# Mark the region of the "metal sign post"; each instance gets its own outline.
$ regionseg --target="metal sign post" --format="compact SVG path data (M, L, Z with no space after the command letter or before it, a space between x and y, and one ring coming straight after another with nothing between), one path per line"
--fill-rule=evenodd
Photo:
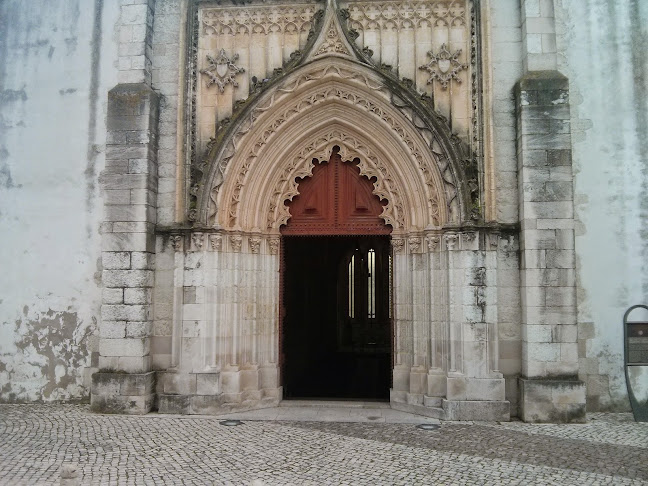
M636 309L641 308L648 311L648 306L644 305L634 305L628 309L624 315L623 321L624 327L624 366L627 388L631 406L635 420L638 422L648 422L648 398L645 397L641 403L637 398L630 377L630 368L642 366L648 368L648 321L629 321L629 315ZM646 383L644 388L648 388L648 383ZM646 373L646 378L648 381L648 373Z

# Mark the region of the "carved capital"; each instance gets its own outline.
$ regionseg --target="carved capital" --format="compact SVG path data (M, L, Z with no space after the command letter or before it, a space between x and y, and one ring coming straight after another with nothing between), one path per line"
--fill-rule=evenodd
M182 251L183 249L184 237L183 235L176 234L172 234L170 237L170 244L174 251Z
M191 235L191 238L193 245L195 251L200 251L203 249L204 241L204 234L201 232L196 232Z
M210 235L209 236L209 240L210 246L213 251L221 251L222 249L222 236L218 234L212 234Z
M422 242L420 237L410 237L408 241L410 253L419 253L421 249L421 244Z
M400 253L403 251L405 243L404 239L400 238L393 238L392 241L392 246L395 253Z
M243 237L239 235L233 235L231 236L230 237L230 242L232 251L236 252L240 252L241 250Z
M260 246L261 242L261 238L259 237L251 237L249 240L249 245L251 253L255 254L259 253Z
M272 238L268 241L270 253L274 255L279 253L278 252L279 248L280 240L279 238Z
M444 237L445 244L447 249L449 250L453 250L457 249L457 244L459 240L459 235L457 234L452 233L450 234L445 234Z
M440 238L437 236L429 236L427 239L428 251L431 252L437 251L439 248Z

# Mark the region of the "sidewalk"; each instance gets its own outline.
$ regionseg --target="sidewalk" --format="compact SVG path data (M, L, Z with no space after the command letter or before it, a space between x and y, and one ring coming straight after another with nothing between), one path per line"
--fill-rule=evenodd
M442 422L436 430L423 430L416 425L438 421L394 411L383 406L373 407L291 406L237 415L243 425L222 426L224 417L149 415L143 416L99 415L91 413L86 405L0 405L0 485L59 484L62 464L72 463L80 472L79 484L165 484L242 484L246 485L363 484L371 485L388 484L648 484L648 424L633 422L630 414L591 414L586 425L536 425L520 423Z

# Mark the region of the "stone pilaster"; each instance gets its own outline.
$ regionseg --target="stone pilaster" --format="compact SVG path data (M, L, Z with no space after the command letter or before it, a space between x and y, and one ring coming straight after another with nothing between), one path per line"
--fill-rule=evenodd
M93 411L113 413L147 413L152 408L154 400L154 374L151 370L150 344L152 327L152 290L154 283L155 230L158 179L157 160L158 95L151 89L151 36L155 0L134 0L121 6L119 37L119 84L108 93L106 165L100 178L104 199L104 222L102 228L103 297L101 314L99 350L99 372L92 377L91 404Z
M585 419L585 385L577 379L578 364L576 311L573 189L572 185L571 141L568 80L557 71L540 71L527 74L516 86L517 132L521 235L520 243L521 261L522 341L522 373L520 393L520 415L523 420L533 422L577 422Z

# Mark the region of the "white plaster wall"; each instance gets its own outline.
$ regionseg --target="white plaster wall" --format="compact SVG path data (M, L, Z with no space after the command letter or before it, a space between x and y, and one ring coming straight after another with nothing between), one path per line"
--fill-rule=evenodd
M0 246L0 401L20 401L78 399L87 396L82 370L90 364L97 318L101 301L99 282L101 199L96 178L104 166L105 108L108 90L116 84L117 50L115 28L119 12L119 2L96 0L7 0L0 3L0 232L2 239Z
M627 407L623 370L622 318L626 309L633 304L648 304L648 49L648 2L641 0L612 1L606 0L555 0L558 36L559 70L569 77L570 84L575 182L576 240L578 283L578 315L581 350L580 374L587 382L589 398L598 395L601 409Z

